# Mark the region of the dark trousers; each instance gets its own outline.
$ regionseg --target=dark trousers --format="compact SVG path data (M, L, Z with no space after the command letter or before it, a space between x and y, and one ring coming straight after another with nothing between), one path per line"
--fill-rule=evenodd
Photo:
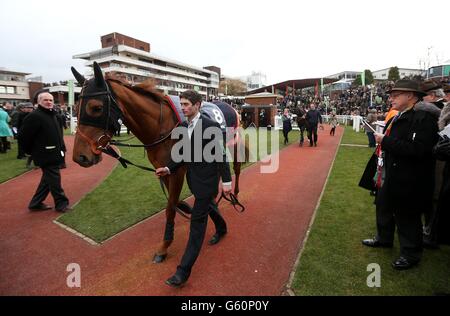
M68 206L69 202L68 198L66 197L61 185L61 179L60 170L59 166L47 166L45 167L40 167L43 173L38 187L36 191L29 204L29 208L35 208L39 206L46 198L49 193L51 193L55 203L55 210L61 210Z
M336 127L334 127L336 126L332 127L330 131L330 135L334 136L335 134Z
M4 136L0 137L0 152L5 153L6 153L7 149L10 149L8 148L8 144L7 137L6 136L2 137Z
M22 145L20 144L22 143L18 143L18 152L17 159L21 159L25 157L26 157L25 151Z
M204 198L200 199L196 198L193 206L191 218L189 239L183 256L180 264L177 268L177 274L186 279L190 276L191 270L200 252L204 239L207 226L208 213L215 225L217 233L222 234L227 232L226 222L220 214L215 203L213 198Z
M376 208L377 238L383 243L392 243L394 239L395 228L396 226L400 245L400 255L412 261L417 261L421 259L422 251L422 230L421 213L419 210L395 208L391 206L383 198L383 193L381 189L377 198Z
M435 186L431 203L424 213L424 217L425 221L424 226L424 241L429 244L433 245L437 245L438 241L438 228L441 214L440 214L438 205L440 196L444 181L444 174L445 162L443 161L437 160L435 166Z
M304 141L304 137L305 127L303 126L301 126L299 127L300 131L300 145L302 145Z
M284 143L285 144L286 144L290 141L288 139L288 135L290 131L291 130L287 130L283 129Z
M376 146L376 142L375 137L373 132L367 132L367 135L369 143L369 147L374 147Z
M318 129L318 125L313 125L315 126L309 126L308 129L308 137L311 145L316 144L317 144L318 139L318 135L317 131Z

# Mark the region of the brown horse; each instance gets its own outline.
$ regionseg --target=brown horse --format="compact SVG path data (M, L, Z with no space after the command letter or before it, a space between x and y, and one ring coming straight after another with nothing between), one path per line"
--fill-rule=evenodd
M113 76L109 76L105 79L98 64L94 61L94 78L87 80L72 67L73 74L83 88L80 97L78 112L78 123L73 152L73 161L86 168L91 166L101 161L102 150L108 148L113 134L119 129L121 120L130 130L146 147L148 159L155 168L165 166L169 160L172 147L177 140L171 138L171 132L179 125L179 120L171 107L167 98L150 83L144 83L133 86ZM163 262L167 255L167 251L173 240L174 232L174 221L185 174L185 168L179 168L175 173L163 178L165 185L169 193L166 211L166 225L163 241L154 257L154 263ZM240 144L235 142L233 167L235 174L235 180L234 195L239 194L239 179L241 163L237 157Z

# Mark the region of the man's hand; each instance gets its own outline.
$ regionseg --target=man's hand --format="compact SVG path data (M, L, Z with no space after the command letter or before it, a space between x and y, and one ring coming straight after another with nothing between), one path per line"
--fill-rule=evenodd
M163 177L169 174L169 171L167 167L163 167L156 169L156 176L161 177Z
M380 133L374 133L375 139L377 144L381 144L382 141L385 135Z
M231 194L232 188L231 184L223 184L222 186L223 192L226 195L228 195L230 192Z

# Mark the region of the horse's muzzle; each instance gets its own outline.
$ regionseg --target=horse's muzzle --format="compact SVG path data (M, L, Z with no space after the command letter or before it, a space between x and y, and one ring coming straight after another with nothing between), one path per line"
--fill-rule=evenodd
M92 160L89 160L86 156L82 155L79 155L77 163L81 166L87 168L92 166L96 164L101 161L101 155L94 155Z

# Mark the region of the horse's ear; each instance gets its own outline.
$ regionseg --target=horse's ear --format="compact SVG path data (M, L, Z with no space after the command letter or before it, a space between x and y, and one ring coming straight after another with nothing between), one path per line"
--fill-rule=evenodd
M103 88L106 84L101 68L96 61L93 64L95 81L96 85L101 88L102 86Z
M86 80L83 75L82 75L73 67L71 67L71 70L78 83L83 86L85 81L86 81Z

